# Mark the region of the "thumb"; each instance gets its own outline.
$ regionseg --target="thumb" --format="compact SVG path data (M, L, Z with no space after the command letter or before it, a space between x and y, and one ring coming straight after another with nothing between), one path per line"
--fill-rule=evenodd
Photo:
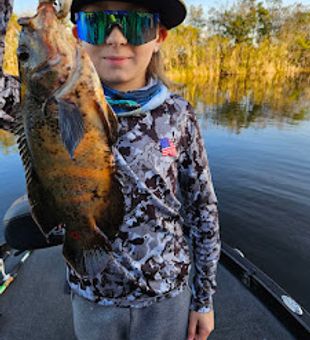
M196 332L197 323L197 319L195 317L191 312L190 315L188 329L188 340L194 340Z

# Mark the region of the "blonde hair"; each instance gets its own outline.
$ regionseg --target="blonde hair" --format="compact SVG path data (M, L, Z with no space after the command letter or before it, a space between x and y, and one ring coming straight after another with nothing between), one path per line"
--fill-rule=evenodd
M146 73L146 79L155 78L161 80L164 84L168 86L172 84L172 82L165 74L163 58L160 50L158 51L153 53L152 57L148 66Z
M165 85L170 86L171 82L165 74L164 67L163 59L160 51L153 53L153 54L150 62L148 66L146 75L148 79L152 78L156 78L162 81Z

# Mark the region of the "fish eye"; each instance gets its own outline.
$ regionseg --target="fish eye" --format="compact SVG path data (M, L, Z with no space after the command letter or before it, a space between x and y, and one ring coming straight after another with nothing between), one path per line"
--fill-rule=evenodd
M17 55L19 60L22 61L27 61L29 59L30 55L28 50L22 47L19 47L17 50Z

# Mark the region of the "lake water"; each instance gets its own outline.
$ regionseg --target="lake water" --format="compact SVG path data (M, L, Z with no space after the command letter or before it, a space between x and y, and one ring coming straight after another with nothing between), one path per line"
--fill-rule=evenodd
M218 81L188 81L186 89L178 89L196 108L207 150L213 181L219 204L221 238L232 247L240 249L245 255L292 295L302 305L310 311L310 258L309 254L310 242L310 96L309 77L304 76L294 80L274 79L249 80L229 78ZM12 135L0 131L0 218L13 201L25 192L23 170ZM0 240L3 240L3 226L0 224Z

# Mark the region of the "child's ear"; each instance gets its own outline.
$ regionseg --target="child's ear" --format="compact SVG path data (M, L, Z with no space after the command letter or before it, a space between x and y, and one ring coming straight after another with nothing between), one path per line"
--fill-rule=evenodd
M168 31L165 27L161 26L159 28L159 38L160 42L166 41L164 40L166 39L168 35Z
M78 39L77 26L75 26L72 28L72 32L75 38Z

